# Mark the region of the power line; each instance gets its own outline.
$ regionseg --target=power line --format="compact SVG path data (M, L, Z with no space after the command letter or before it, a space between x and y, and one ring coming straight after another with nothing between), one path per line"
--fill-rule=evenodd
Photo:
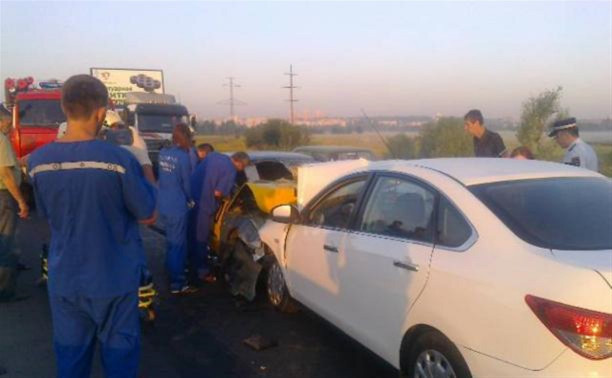
M222 85L225 87L229 87L229 99L219 102L219 104L225 105L229 105L230 111L230 116L233 121L235 118L235 114L234 107L240 105L246 105L246 103L234 97L234 88L240 88L241 85L234 83L234 77L227 77L228 83Z
M289 89L289 94L290 96L288 100L287 100L290 104L290 118L291 124L294 124L294 103L298 101L298 99L295 99L294 96L293 90L299 88L295 86L294 87L293 78L293 77L298 75L295 73L293 73L292 66L291 64L290 67L289 73L284 74L289 76L289 86L286 86L282 88Z

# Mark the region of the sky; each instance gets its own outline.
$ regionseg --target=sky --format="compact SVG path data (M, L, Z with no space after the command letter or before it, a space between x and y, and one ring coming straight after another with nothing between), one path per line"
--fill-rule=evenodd
M74 74L89 73L89 67L154 68L163 70L166 92L176 95L199 118L223 117L229 113L228 107L218 103L229 97L228 88L222 86L226 77L233 76L240 87L235 90L235 96L247 104L236 108L238 116L288 117L287 73L290 63L297 74L295 78L296 114L319 111L328 116L359 116L362 108L371 116L426 115L462 115L471 108L480 108L486 117L519 117L522 102L547 89L563 86L562 105L579 118L610 118L612 111L612 1L590 2L181 2L50 2L0 1L0 78L32 76L38 79L65 79Z

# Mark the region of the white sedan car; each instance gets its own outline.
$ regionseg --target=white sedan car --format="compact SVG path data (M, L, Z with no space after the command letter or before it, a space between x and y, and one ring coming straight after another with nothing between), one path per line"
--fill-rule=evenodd
M317 174L317 167L309 171L313 180L329 179L330 183L300 207L285 205L273 209L273 218L259 232L274 260L267 274L268 298L280 310L289 307L295 298L396 367L404 377L612 377L612 180L590 171L554 163L505 159L436 159L428 160L372 162L347 173L345 166L334 175L328 165L324 174Z

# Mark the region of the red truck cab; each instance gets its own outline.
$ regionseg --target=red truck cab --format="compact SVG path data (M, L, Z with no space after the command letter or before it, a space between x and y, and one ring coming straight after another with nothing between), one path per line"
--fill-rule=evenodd
M15 153L20 158L29 154L37 148L53 141L56 137L58 128L61 123L67 120L61 108L61 94L60 90L41 90L37 89L29 91L17 93L12 111L13 123L13 128L11 134L11 139Z
M29 154L37 148L55 140L58 128L61 123L67 120L61 108L61 83L55 81L39 83L40 88L32 88L34 79L30 77L16 80L10 78L5 80L5 98L12 115L12 129L10 137L16 155L20 158Z

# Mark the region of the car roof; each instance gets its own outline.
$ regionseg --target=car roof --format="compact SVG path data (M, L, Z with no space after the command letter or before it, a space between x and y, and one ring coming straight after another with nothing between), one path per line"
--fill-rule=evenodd
M293 151L298 152L319 152L323 153L338 152L366 152L373 153L370 149L359 147L344 146L326 145L312 145L308 146L303 146L295 148Z
M411 167L418 167L433 170L449 176L467 186L494 182L557 177L605 177L598 173L584 169L559 163L533 160L523 160L504 158L439 158L437 159L407 160L389 160L377 162L372 162L367 166L366 170L384 170L409 173Z

